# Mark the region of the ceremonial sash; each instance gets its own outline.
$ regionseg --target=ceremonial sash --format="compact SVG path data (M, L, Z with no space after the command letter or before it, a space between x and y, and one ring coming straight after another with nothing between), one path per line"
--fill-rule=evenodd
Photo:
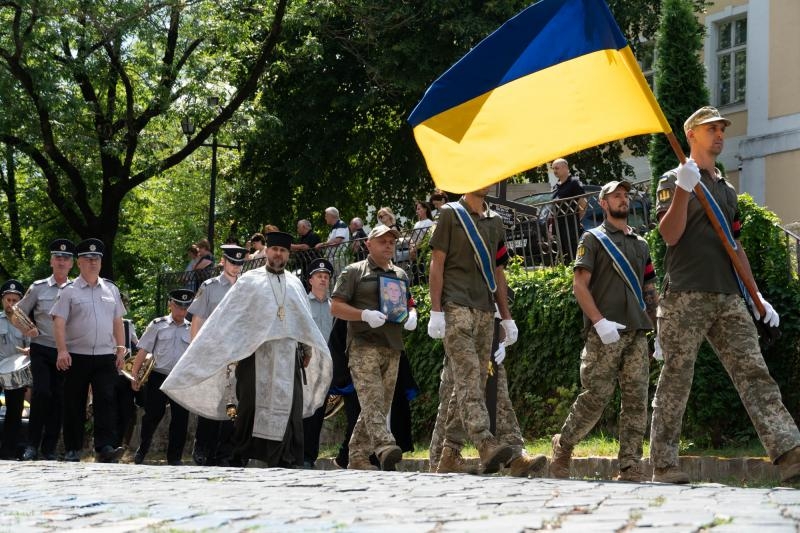
M450 202L446 204L454 210L466 233L469 241L474 251L478 265L490 291L494 293L497 288L493 269L491 256L489 251L470 215L464 207L458 202Z
M711 210L718 222L728 242L733 250L737 250L737 244L732 234L728 223L725 218L719 205L709 189L700 180L698 183L702 188L709 203ZM747 298L747 292L746 292L742 281L735 269L733 269L739 288L741 294Z
M604 232L598 226L587 231L595 236L608 253L612 260L616 270L636 297L639 305L642 310L646 309L641 285L638 278L629 262L622 252Z

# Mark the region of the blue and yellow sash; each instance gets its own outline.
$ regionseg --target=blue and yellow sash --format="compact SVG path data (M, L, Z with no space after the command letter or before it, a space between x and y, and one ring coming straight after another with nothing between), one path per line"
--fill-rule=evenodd
M464 207L458 202L450 202L446 204L454 210L466 233L469 241L475 253L476 260L489 289L493 294L497 287L494 275L491 256L489 251L470 215Z
M627 259L621 251L605 233L598 226L587 231L595 236L608 253L614 263L615 269L620 275L636 297L642 311L646 309L642 288L638 278L633 268Z

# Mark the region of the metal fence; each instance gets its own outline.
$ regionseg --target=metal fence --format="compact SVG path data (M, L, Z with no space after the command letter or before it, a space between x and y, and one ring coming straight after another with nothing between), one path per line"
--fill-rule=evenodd
M568 263L574 260L579 237L583 231L599 225L604 217L597 200L599 187L588 185L587 189L597 189L578 197L527 204L488 197L489 203L503 218L506 229L506 243L510 255L520 257L527 269ZM334 278L350 263L364 259L367 254L365 239L358 239L331 246L290 254L287 269L303 278L309 264L321 257L328 259L334 267ZM408 273L412 285L427 283L427 268L430 256L428 228L403 231L397 242L394 262ZM156 306L157 312L165 311L168 291L178 288L196 289L207 279L219 275L222 268L218 265L209 269L162 273L157 277ZM651 227L649 198L645 192L634 189L631 194L631 210L629 224L644 233ZM243 272L265 265L265 257L244 262Z
M787 270L794 279L800 277L800 236L788 229L780 226L777 227L783 232L784 241L788 252L787 257Z

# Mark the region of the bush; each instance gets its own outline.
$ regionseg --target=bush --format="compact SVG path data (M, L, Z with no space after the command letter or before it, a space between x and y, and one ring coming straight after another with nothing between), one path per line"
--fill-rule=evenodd
M507 270L507 277L515 295L512 312L519 329L519 340L510 350L506 361L511 397L525 438L546 437L560 428L580 388L579 373L579 355L582 348L582 315L572 292L572 273L570 267L554 267L531 272L523 270L521 263L512 261ZM780 314L782 337L764 352L766 362L783 393L786 406L797 421L800 411L800 345L800 283L789 267L790 254L773 214L755 204L747 194L740 197L740 211L743 224L742 241L761 292ZM698 355L692 388L684 420L683 437L702 447L727 445L753 439L755 431L727 374L709 345L704 343ZM426 335L430 304L427 287L414 287L420 319L419 327L407 338L406 347L421 394L412 404L414 434L421 443L428 440L436 418L439 378L444 353L441 341L433 341ZM615 434L620 400L618 394L606 411L594 431ZM651 376L651 399L658 376L659 365L653 361Z

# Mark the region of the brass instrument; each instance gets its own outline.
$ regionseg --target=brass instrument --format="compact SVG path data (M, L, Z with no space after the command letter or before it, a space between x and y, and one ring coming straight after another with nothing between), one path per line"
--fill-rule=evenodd
M155 366L156 361L154 355L148 352L138 372L137 376L133 376L133 369L135 358L132 353L124 362L123 367L120 372L124 376L131 381L138 381L140 387L146 383L151 373Z
M12 314L18 325L20 330L24 333L26 333L32 329L36 329L38 330L36 325L30 318L27 314L16 305L12 306Z

